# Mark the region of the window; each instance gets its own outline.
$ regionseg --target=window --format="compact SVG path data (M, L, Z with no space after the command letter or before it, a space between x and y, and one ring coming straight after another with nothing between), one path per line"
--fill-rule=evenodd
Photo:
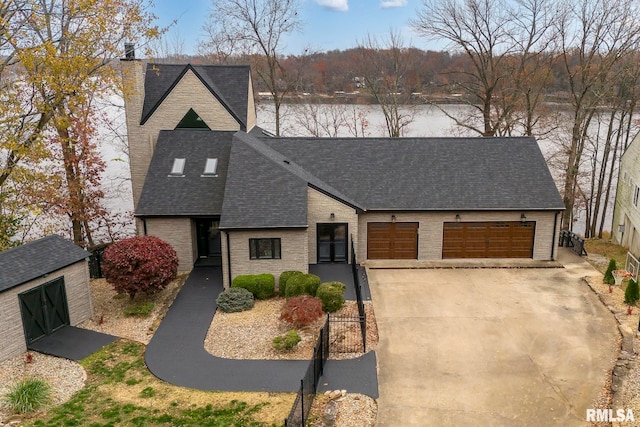
M185 163L186 160L183 158L175 158L173 164L170 174L170 176L185 176L183 175Z
M206 130L210 129L208 126L198 114L192 109L190 109L181 120L176 127L176 129L184 128L197 129L206 129Z
M636 184L633 195L633 205L636 207L638 207L638 202L640 194L640 186L639 188Z
M216 158L207 158L203 174L200 176L207 177L216 177L217 175L217 169L218 159Z
M281 259L281 238L257 238L255 239L249 239L250 255L250 259Z

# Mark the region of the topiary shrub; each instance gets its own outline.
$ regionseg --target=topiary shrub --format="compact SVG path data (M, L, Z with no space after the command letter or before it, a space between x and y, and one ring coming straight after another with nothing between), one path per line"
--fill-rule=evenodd
M282 309L280 319L292 325L296 328L306 326L314 322L323 316L322 303L320 299L306 295L302 295L288 299Z
M279 351L288 351L294 348L301 340L301 338L296 330L290 330L284 335L275 337L272 342L273 348Z
M275 293L275 277L271 274L259 274L255 275L240 275L235 277L232 282L232 288L243 288L251 292L256 299L263 300L273 297Z
M286 298L307 294L305 295L315 296L319 285L320 285L320 279L317 275L311 274L301 274L299 275L294 275L287 280L285 294Z
M625 291L624 301L626 304L633 305L640 299L640 288L637 282L632 279L630 279Z
M279 278L278 288L278 292L281 296L285 296L286 294L286 284L288 280L292 277L296 275L301 275L305 274L300 271L285 271L283 272L282 272Z
M166 287L170 282L176 278L178 265L178 258L176 252L169 244L155 236L137 236L111 244L104 252L102 260L102 268L106 281L114 286L115 292L128 294L132 298L139 292L151 295Z
M253 294L245 288L229 288L218 295L216 302L217 306L225 313L239 312L252 309L255 303Z
M325 282L320 285L317 292L317 296L322 302L324 311L329 312L334 312L340 309L345 304L344 293L347 287L344 283L333 281L335 282Z
M46 381L36 378L26 378L14 384L10 389L3 399L6 406L15 413L19 414L30 413L44 406L50 402L51 398L51 387Z
M615 284L615 279L612 274L612 270L613 271L617 269L616 262L614 259L611 259L609 263L603 279L604 283L612 285Z

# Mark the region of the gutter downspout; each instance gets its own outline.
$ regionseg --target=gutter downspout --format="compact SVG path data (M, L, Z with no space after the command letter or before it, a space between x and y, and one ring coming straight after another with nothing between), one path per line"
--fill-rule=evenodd
M231 269L231 263L230 246L230 242L229 233L225 231L226 239L227 253L228 269L228 273L229 287L231 287L232 280Z
M143 235L145 235L146 236L148 232L147 231L147 224L146 219L145 217L141 217L141 218L143 225Z
M554 224L552 240L551 253L551 260L555 260L555 247L557 240L557 235L556 237L557 229L557 225L558 221L557 221L560 211L556 211L554 220Z

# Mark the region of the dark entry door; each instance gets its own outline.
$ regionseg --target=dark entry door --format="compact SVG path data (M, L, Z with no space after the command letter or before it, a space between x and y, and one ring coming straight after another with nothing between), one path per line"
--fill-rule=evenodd
M196 229L198 253L199 258L217 257L221 256L221 241L219 229L219 221L214 219L196 219Z
M348 225L345 223L327 223L323 224L317 224L318 263L337 262L347 262L347 241Z
M69 324L69 316L65 290L64 279L62 277L20 294L19 297L22 317L26 340L28 345L42 337L51 333Z

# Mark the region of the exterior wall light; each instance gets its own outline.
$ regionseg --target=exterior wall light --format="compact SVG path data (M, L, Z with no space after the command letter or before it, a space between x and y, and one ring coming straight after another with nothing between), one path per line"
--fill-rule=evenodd
M335 213L331 212L333 213L330 213L330 220L333 221L335 220Z
M460 222L461 221L461 217L460 214L456 214L455 216L455 220L456 222Z
M391 216L391 222L394 223L396 222L396 216L397 215L393 214Z
M527 218L525 214L526 213L522 213L520 217L522 223L526 222Z

